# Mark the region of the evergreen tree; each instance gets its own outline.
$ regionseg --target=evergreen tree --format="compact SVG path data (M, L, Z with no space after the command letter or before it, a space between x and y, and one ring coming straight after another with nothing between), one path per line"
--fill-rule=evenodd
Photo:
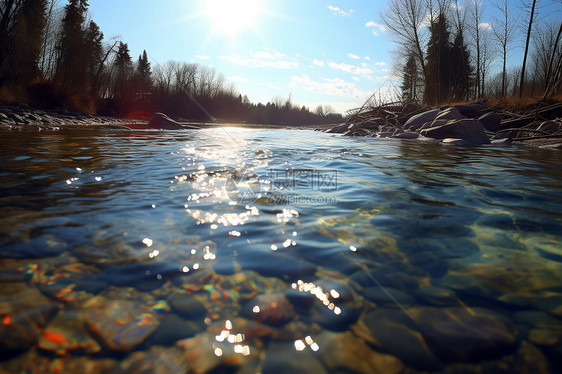
M114 98L124 104L126 104L131 100L130 87L133 69L132 61L127 43L120 42L114 63L113 65L115 73L114 88Z
M472 70L470 63L470 56L461 31L459 28L455 36L453 44L451 47L451 56L450 60L453 68L450 71L450 83L453 96L455 100L467 100L470 87L470 77Z
M425 86L424 97L424 101L429 104L436 104L444 102L449 98L450 88L450 83L449 81L451 68L450 53L451 52L449 27L445 15L441 12L436 19L430 26L430 38L428 43L426 61L426 68L427 72Z
M403 78L401 87L402 91L402 96L404 101L413 100L417 100L418 71L416 63L416 58L414 54L410 54L410 55L404 67L403 72Z
M58 46L59 54L59 60L57 65L56 80L62 83L64 89L72 91L72 93L83 92L86 81L86 70L87 66L86 62L87 54L85 52L83 24L85 19L85 15L88 5L87 0L71 0L65 7L65 15L62 21L62 31Z
M136 97L137 101L145 102L150 97L153 84L152 79L152 73L149 60L145 49L142 55L140 55L138 61L137 65L136 78L136 90L137 88Z
M85 58L87 83L89 87L89 92L92 97L96 97L98 93L99 75L100 75L104 56L102 42L104 36L99 27L94 21L90 21L89 25L84 34L84 53L86 54Z
M11 48L7 63L9 78L12 82L26 86L35 78L41 75L38 66L38 61L41 50L43 31L45 23L46 0L23 0L16 15L14 26L12 33Z

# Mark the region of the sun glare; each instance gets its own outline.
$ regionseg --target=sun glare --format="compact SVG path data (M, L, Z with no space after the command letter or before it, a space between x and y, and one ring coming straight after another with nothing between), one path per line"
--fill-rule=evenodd
M233 37L248 29L255 29L260 16L264 12L260 0L207 0L203 2L203 12L211 23L213 32L229 35Z

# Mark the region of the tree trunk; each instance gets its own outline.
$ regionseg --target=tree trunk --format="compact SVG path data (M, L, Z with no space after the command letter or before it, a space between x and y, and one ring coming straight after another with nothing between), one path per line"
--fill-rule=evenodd
M525 70L528 51L529 47L530 37L534 15L536 0L533 0L529 23L527 34L526 43L523 62L521 76L520 81L519 94L519 98L522 98L525 74Z

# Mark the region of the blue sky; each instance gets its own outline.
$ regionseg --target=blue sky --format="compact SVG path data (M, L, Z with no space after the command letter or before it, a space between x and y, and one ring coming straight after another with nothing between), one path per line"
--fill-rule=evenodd
M379 14L388 4L382 0L348 0L344 1L304 0L124 0L115 1L90 1L90 16L99 24L107 39L117 36L128 44L134 59L145 49L153 66L172 60L213 66L253 102L267 102L276 96L291 97L293 102L313 108L320 104L330 104L338 113L359 106L376 90L381 89L383 93L390 89L391 75L393 64L390 51L395 48L381 24ZM235 8L230 5L236 1L240 6Z

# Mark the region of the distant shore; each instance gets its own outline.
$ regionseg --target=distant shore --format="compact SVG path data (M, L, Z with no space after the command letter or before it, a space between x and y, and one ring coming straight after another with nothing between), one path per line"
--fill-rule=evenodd
M61 109L45 108L36 108L26 105L9 105L0 103L0 129L16 130L33 130L40 131L79 127L93 127L142 130L148 123L150 119L130 117L125 118L67 111ZM325 132L333 128L345 124L315 124L294 126L290 125L278 125L223 122L209 122L187 121L183 120L180 124L191 125L196 125L202 128L219 127L236 127L266 129L295 129L319 131ZM562 149L562 139L531 139L517 142L516 144L557 149Z

